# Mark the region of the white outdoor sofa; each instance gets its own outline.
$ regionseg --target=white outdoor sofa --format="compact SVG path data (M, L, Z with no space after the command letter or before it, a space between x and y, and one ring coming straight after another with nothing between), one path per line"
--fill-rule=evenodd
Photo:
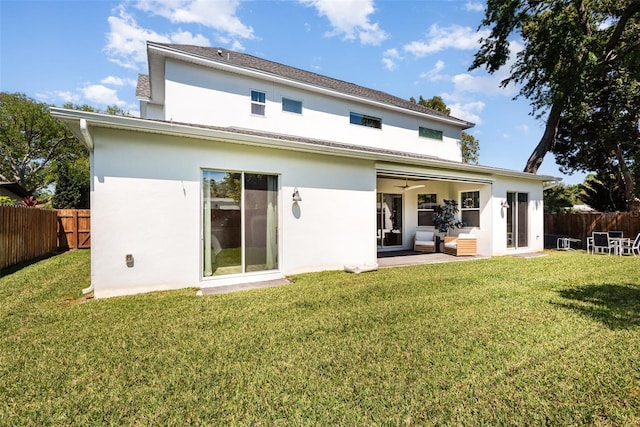
M421 252L436 252L436 237L434 232L430 231L426 231L418 230L414 238L414 251Z

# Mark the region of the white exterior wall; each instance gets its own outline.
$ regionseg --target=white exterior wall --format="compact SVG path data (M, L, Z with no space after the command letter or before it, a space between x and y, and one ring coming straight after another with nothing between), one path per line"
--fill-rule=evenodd
M243 76L167 59L165 70L165 88L164 119L170 121L252 129L344 143L435 156L443 159L461 161L461 130L453 126L421 118L416 115L403 113L348 101L267 81L259 81ZM382 130L349 124L350 111L382 118ZM265 116L251 115L251 89L266 93ZM303 114L284 112L281 105L282 97L302 101ZM443 141L418 136L418 126L443 131ZM147 110L156 117L161 108L147 106Z
M502 255L533 252L538 252L544 250L544 230L543 197L543 187L541 182L514 178L508 179L502 176L494 184L494 197L492 203L492 208L496 214L492 216L493 220L493 255ZM528 193L528 246L521 248L507 248L506 223L507 223L506 210L500 207L501 203L507 199L507 192Z
M346 264L371 265L376 263L375 226L375 171L371 162L236 145L188 138L179 138L143 133L134 133L98 128L93 131L94 149L92 156L92 280L97 298L156 290L232 284L247 281L247 277L202 278L201 170L209 169L279 174L278 228L279 272L254 274L253 280L265 280L278 276L307 271L342 268ZM293 187L298 187L302 200L298 205L291 202ZM134 257L134 267L127 267L125 258L128 253Z

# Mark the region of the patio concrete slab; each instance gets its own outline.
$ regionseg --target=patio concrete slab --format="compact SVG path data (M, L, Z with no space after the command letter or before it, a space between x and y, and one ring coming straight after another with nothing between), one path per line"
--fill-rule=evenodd
M270 287L279 286L292 283L288 279L284 278L272 280L234 285L213 287L201 288L197 293L197 295L209 295L222 294L239 291L263 288Z
M398 252L389 252L379 253L377 261L380 268L426 264L466 261L489 258L481 255L469 256L455 256L442 253L421 253L410 251L402 251Z

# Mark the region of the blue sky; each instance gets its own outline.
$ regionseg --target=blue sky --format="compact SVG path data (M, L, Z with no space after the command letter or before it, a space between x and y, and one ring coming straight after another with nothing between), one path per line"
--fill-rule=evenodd
M475 0L425 0L419 1L381 0L134 0L126 1L88 0L59 1L0 0L0 91L22 92L36 100L59 106L69 102L102 108L114 104L137 115L139 108L134 92L138 73L147 73L145 41L193 44L231 49L383 91L404 98L441 96L452 110L452 115L477 124L470 131L480 142L480 164L522 170L530 154L542 135L544 123L529 116L530 108L527 99L512 100L519 90L515 87L499 88L499 82L507 76L508 68L492 76L482 70L467 71L482 35L477 29L483 17L484 2ZM547 155L538 173L562 177L551 155ZM565 184L582 183L584 174L563 177ZM518 40L512 41L512 53L522 47Z

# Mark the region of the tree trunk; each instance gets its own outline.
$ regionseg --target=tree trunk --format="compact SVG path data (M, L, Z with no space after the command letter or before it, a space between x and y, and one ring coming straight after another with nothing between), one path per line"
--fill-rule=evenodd
M544 159L546 153L550 151L555 141L562 111L563 102L559 101L555 101L552 106L546 125L544 133L540 141L530 156L523 171L535 174L538 170Z
M626 164L623 152L620 144L616 144L615 153L620 173L621 174L624 186L625 201L627 202L627 211L632 212L640 211L640 200L635 195L635 183L630 171Z

